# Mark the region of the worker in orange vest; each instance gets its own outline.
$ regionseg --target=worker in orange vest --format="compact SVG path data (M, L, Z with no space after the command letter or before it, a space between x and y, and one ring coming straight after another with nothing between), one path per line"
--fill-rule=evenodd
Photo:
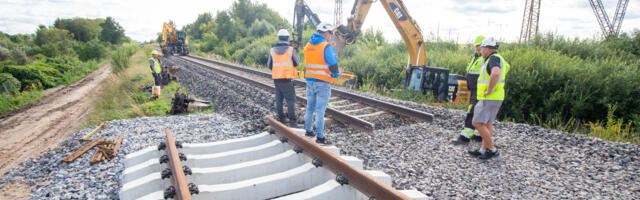
M340 72L338 66L338 62L334 47L327 42L332 38L333 26L328 23L321 23L316 27L317 33L313 34L303 50L305 60L306 72L305 70L306 88L307 106L305 116L305 136L312 137L316 136L316 143L325 145L331 143L326 138L324 134L324 116L331 94L331 88L330 84L334 78L339 77ZM313 117L314 112L316 129L314 134L312 127Z
M298 77L296 67L299 63L299 58L294 49L288 42L289 33L286 29L282 29L277 33L279 41L271 48L267 65L272 71L272 79L274 80L275 90L275 105L277 112L279 121L285 123L286 118L284 114L282 101L286 99L289 123L289 126L293 128L297 128L297 119L295 113L295 89L292 80Z

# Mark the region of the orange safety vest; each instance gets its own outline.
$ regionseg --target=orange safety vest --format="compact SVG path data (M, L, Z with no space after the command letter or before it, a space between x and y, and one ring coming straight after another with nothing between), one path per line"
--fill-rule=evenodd
M308 43L305 47L303 51L305 58L306 71L305 72L305 77L310 78L314 78L322 80L330 83L333 81L333 77L331 77L331 72L328 65L324 59L324 48L329 44L325 41L322 42L314 45L315 44Z
M271 50L271 55L273 59L272 72L272 79L293 79L297 78L297 71L293 63L293 47L289 47L283 54L277 54L273 47Z

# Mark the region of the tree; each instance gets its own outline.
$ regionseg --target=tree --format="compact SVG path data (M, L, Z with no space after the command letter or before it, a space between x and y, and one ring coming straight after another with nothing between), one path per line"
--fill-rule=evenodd
M275 30L275 29L273 25L272 25L268 22L264 20L256 20L251 26L249 29L249 36L255 37L257 38L268 35L276 31Z
M124 29L111 17L107 17L104 23L100 24L100 27L102 27L102 31L100 36L100 40L105 42L109 42L113 44L120 44L125 36L124 33Z
M54 23L54 27L58 29L63 29L67 30L72 33L75 40L83 42L87 42L98 37L102 28L99 25L102 19L93 19L95 20L83 18L63 19L57 18Z
M68 30L60 29L54 27L48 28L41 24L36 32L35 41L36 45L40 46L40 52L49 57L53 57L73 54L72 46L74 42L72 34Z
M206 24L215 23L213 20L211 13L207 12L206 12L199 15L198 16L195 22L192 24L187 25L185 28L189 33L192 39L202 39L204 32L201 27Z

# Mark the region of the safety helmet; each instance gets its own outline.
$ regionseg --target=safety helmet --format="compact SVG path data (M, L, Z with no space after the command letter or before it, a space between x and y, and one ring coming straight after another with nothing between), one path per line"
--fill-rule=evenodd
M277 36L282 37L280 36L284 36L289 37L290 36L288 31L285 29L280 29L277 34Z
M158 51L154 50L151 52L152 57L154 55L158 55L159 54Z
M476 46L481 45L482 41L486 38L482 35L480 35L476 37L474 41L474 45Z
M498 48L498 44L496 40L492 37L490 37L482 41L481 46L484 47L489 47Z
M319 32L333 32L334 27L332 26L334 25L324 22L320 23L316 28L316 30Z

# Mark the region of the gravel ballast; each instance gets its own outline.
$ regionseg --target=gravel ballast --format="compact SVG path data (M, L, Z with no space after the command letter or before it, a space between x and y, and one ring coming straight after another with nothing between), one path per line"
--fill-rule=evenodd
M420 123L398 117L391 123L385 123L385 118L395 118L383 115L378 129L370 133L361 133L338 123L326 125L326 135L345 154L363 159L366 169L382 170L392 176L393 187L399 189L416 189L435 199L467 198L482 199L640 199L640 145L618 143L517 123L495 123L494 140L501 156L485 161L467 155L467 150L478 147L481 143L475 142L461 146L450 144L459 134L465 115L463 111L423 105L349 90L351 92L435 114L434 122ZM110 161L90 166L89 161L95 150L91 150L69 165L59 161L83 145L74 138L79 138L91 131L93 127L79 131L56 148L11 170L0 179L0 187L7 182L19 181L27 183L31 187L32 199L110 199L117 198L125 155L146 147L156 145L164 138L164 128L170 128L176 135L176 140L193 143L209 142L248 136L262 131L266 125L263 116L274 115L272 94L185 63L172 62L183 67L177 75L190 93L214 102L216 113L181 116L130 119L106 122L107 128L98 132L98 136L113 138L118 135L125 135L119 155Z

